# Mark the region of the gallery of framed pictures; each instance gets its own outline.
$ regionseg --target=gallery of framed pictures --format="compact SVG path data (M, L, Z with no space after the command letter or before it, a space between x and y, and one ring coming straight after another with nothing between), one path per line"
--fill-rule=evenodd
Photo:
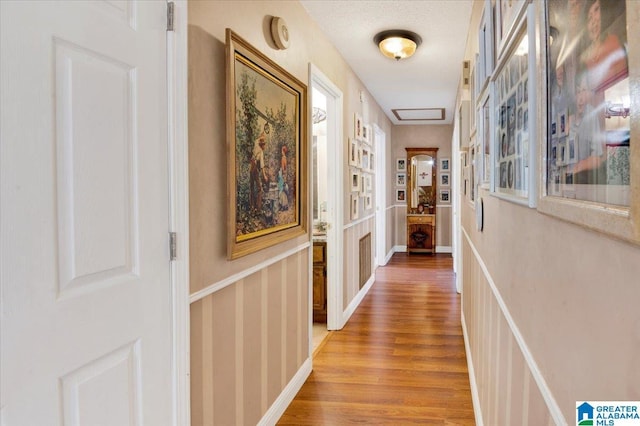
M375 178L375 157L373 149L373 127L363 121L362 116L358 113L354 113L354 130L353 137L348 138L348 149L350 177L350 189L352 193L350 197L350 217L352 221L360 218L360 210L369 211L373 209L373 182Z
M640 2L632 0L609 1L601 0L568 1L487 0L479 33L479 42L474 75L485 74L476 78L471 95L471 106L476 118L477 130L468 150L486 158L475 158L477 185L486 185L492 195L634 243L640 243L640 187L632 185L633 176L640 177L640 149L630 141L639 137L640 127L631 125L639 122L638 100L631 96L633 88L640 89L640 76L630 74L629 69L640 69L636 45L639 41L628 34L640 33L640 22L632 17L640 15Z
M307 89L305 85L229 29L226 33L228 182L228 258L234 259L307 233L306 176L307 140Z

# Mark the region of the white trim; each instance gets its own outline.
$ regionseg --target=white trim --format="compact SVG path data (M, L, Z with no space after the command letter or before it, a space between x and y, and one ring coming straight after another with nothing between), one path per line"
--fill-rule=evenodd
M174 32L166 32L167 74L167 129L169 168L170 216L169 230L178 236L177 259L170 264L172 299L172 334L173 338L172 369L173 417L172 422L174 426L190 424L190 317L189 294L189 186L188 173L189 169L188 158L188 70L187 3L183 0L175 0L175 11Z
M375 281L375 274L372 274L371 276L365 284L356 295L348 306L343 313L342 320L341 329L345 325L360 304L372 286Z
M395 205L389 205L388 207L387 205L386 211L390 210L396 207Z
M222 280L212 284L194 293L190 297L190 303L196 302L244 278L269 266L295 254L311 246L311 242L306 242L298 246L269 259L237 273Z
M407 206L406 204L396 204L394 205L393 206L393 207L398 208L405 208L406 210Z
M475 377L475 371L471 354L470 345L464 313L464 309L461 309L461 319L466 356L471 390L472 402L474 409L475 421L477 426L482 426L484 425L477 383Z
M436 248L435 252L438 253L452 253L453 251L451 246L436 246Z
M437 203L436 208L452 208L452 205L450 204L438 204Z
M385 265L389 262L393 255L395 251L394 252L394 248L392 248L387 254L385 258Z
M311 358L307 358L300 368L278 397L257 424L259 426L275 425L301 388L312 371L312 362Z
M386 198L387 188L385 172L386 172L386 134L375 122L373 126L374 146L376 158L375 167L375 195L376 199L375 216L375 260L376 266L385 266L387 262L385 254L386 246L386 220L387 210L379 207L386 205Z
M341 231L343 223L343 213L344 209L342 191L329 191L329 195L327 200L328 216L331 225L327 231L327 330L336 330L340 321L340 313L343 307L342 297L343 289L344 235ZM315 87L325 93L327 105L327 157L329 161L328 170L328 182L329 188L339 188L343 181L343 113L343 93L315 64L309 63L309 80L311 88ZM312 133L313 124L309 124L309 132ZM308 309L312 311L312 302ZM311 95L308 102L312 102Z
M394 252L406 252L406 245L395 245L393 249Z
M375 213L374 213L360 219L345 225L344 224L343 230L346 230L361 223L369 220L373 218L375 218Z
M503 314L520 349L532 375L543 397L552 417L556 424L568 424L563 415L536 362L515 322L497 288L485 264L466 231L462 226L461 230L470 246L478 263L480 266L499 306Z

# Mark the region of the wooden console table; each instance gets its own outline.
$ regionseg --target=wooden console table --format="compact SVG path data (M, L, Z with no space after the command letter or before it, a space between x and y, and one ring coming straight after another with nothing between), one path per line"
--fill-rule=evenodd
M436 219L435 214L407 214L407 253L411 254L412 252L421 253L435 253L435 245Z

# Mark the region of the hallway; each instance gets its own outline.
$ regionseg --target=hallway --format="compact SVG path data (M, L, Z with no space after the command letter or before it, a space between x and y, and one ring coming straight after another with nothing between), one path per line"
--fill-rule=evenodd
M278 423L282 425L330 425L354 423L375 424L396 424L475 425L460 317L460 296L456 293L451 255L419 256L396 253L387 265L377 269L375 283L343 330L331 333L313 358L313 372Z

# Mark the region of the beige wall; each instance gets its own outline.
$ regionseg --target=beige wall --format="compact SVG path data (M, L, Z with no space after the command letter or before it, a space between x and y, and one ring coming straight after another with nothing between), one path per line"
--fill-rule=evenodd
M397 158L406 158L406 148L438 148L438 161L442 158L451 158L451 144L453 125L428 125L424 126L408 125L399 125L392 128L392 160L394 165ZM448 204L437 204L436 217L436 247L452 247L451 233L452 203ZM406 204L398 203L395 208L395 245L406 246ZM392 186L390 196L395 204L396 187ZM395 166L389 181L395 183ZM453 200L453 186L450 186L450 200ZM450 161L451 167L457 167L457 162ZM438 166L438 175L434 179L439 179L439 163Z
M555 424L551 415L561 416L569 425L575 420L575 401L592 400L640 400L640 317L637 312L640 298L640 247L619 241L597 232L540 213L536 210L493 197L488 191L480 189L480 195L484 202L484 232L476 231L475 212L471 204L463 201L461 209L462 235L463 318L469 342L469 351L484 424ZM632 1L626 4L635 8L628 16L640 17L640 5ZM472 33L467 58L472 57L477 40ZM631 44L630 59L640 54L639 46ZM633 103L640 103L640 93L635 92ZM476 7L473 19L477 21L480 12ZM638 79L638 69L630 72Z
M191 356L192 425L229 424L254 424L261 419L308 357L309 237L305 235L233 261L226 260L226 193L227 177L225 99L225 28L231 29L304 83L308 85L308 63L313 63L343 92L344 100L344 221L346 228L344 234L345 260L343 301L345 310L357 294L358 263L354 257L361 237L374 229L373 209L368 217L361 208L359 223L350 226L347 138L353 135L354 113L359 113L368 124L378 124L390 140L391 124L358 79L297 1L188 1L189 106L190 268L192 294L210 293L191 304L192 351ZM288 24L292 45L285 51L276 50L270 41L269 26L271 16L282 16ZM257 270L242 279L230 278L252 268ZM359 91L364 91L367 102L360 103ZM392 158L388 147L386 157Z

